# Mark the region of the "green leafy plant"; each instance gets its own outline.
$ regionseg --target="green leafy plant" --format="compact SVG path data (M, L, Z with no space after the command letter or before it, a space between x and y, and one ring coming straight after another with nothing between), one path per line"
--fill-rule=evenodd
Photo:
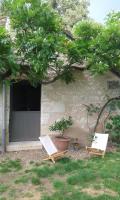
M5 64L0 61L0 68L2 64L2 69L0 72L0 77L4 79L8 79L16 80L21 79L22 75L34 85L42 82L43 84L50 83L58 79L63 79L67 83L71 81L72 77L71 68L68 62L65 63L65 59L68 61L67 50L68 52L68 39L64 33L63 29L64 29L63 23L61 18L57 12L53 9L48 4L41 0L32 0L28 1L24 0L3 0L2 5L3 15L10 17L11 33L7 33L10 35L8 45L7 44L7 40L3 43L3 39L1 39L1 34L2 32L0 28L0 50L1 48L3 53L4 49L2 43L6 47ZM7 59L10 57L12 60L10 63L7 63ZM10 56L8 58L9 52L9 48L12 52L10 52ZM12 65L14 61L17 65ZM14 54L14 60L12 54ZM11 48L10 43L12 46Z
M52 131L57 131L61 132L61 136L65 135L64 134L64 131L73 125L72 117L70 115L68 119L62 118L61 120L53 122L55 123L49 127L49 130Z
M88 20L84 20L76 24L73 29L74 34L76 38L71 47L69 50L70 57L71 57L77 61L81 61L81 62L86 64L89 70L90 69L93 74L102 74L107 71L111 69L118 70L119 73L120 67L120 62L119 58L120 50L119 45L120 47L120 25L119 27L120 21L120 12L115 12L117 13L110 13L108 16L106 21L104 25L99 24L91 20L87 21Z
M9 74L10 69L13 73L14 75L14 69L16 68L14 54L13 56L12 43L10 37L4 27L0 26L0 79L5 79L6 77L5 73L6 75L6 71L8 76ZM12 65L12 69L11 67Z
M73 72L74 70L72 66L77 62L84 65L85 67L89 69L95 74L101 74L112 69L120 71L120 61L119 57L120 51L120 28L119 24L120 18L120 12L109 14L105 24L103 25L97 23L91 20L83 20L79 22L74 26L72 39L70 40L72 34L66 34L64 24L62 18L52 7L55 7L58 12L58 8L63 9L60 13L64 11L64 15L68 16L69 5L72 12L76 14L75 7L79 11L78 7L82 5L86 5L87 1L80 1L76 0L76 2L70 1L52 1L54 6L50 7L47 1L39 0L32 0L28 1L22 0L4 0L2 3L2 15L10 17L11 33L7 32L0 27L0 48L1 52L0 63L0 79L5 80L12 80L19 81L23 77L35 85L39 83L45 84L53 82L59 79L63 80L67 83L73 80ZM56 6L58 5L65 5L63 6ZM74 18L72 14L70 16Z
M101 32L103 28L102 25L90 20L85 20L78 22L73 28L73 33L76 39L72 43L69 49L69 54L70 58L77 62L81 62L82 63L86 62L87 66L90 64L90 60L93 60L94 50L92 49L93 47L93 43Z
M106 132L110 133L111 139L111 140L117 144L119 144L120 142L120 115L115 115L117 116L111 116L109 119L108 123L106 125Z

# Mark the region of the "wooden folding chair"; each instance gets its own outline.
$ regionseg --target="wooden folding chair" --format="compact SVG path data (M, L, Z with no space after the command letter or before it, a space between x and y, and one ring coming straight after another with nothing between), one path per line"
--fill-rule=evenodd
M63 151L59 152L49 136L47 135L45 136L39 137L39 139L41 143L46 151L48 155L48 157L42 160L52 160L52 161L54 164L56 160L62 157L64 157L64 154L68 151Z
M104 157L106 150L108 139L109 134L97 133L96 132L93 139L92 146L90 147L86 147L87 151L91 154L95 155L99 155L103 157Z

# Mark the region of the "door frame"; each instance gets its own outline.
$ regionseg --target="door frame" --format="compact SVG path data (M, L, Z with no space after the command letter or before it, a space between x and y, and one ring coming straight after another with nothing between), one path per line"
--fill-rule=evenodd
M26 147L23 147L27 145L28 146L27 149L28 149L39 149L38 144L38 142L36 141L26 141L14 142L10 142L10 139L12 128L11 129L12 124L12 113L13 109L12 108L12 104L13 92L12 85L16 83L12 82L10 86L9 100L10 104L8 105L10 105L9 114L9 140L8 138L9 143L8 147L8 151L13 151L11 150L12 148L14 152L15 147L14 149L15 145L19 147L16 149L20 149L22 148L23 151L25 149L26 151ZM40 136L41 134L41 99L42 89L42 85L40 84L39 83L40 87L40 92L39 90L40 94L39 92L40 96L40 113L39 117L40 116L39 120L40 126L39 130L40 132ZM39 145L41 149L41 145L39 143ZM11 146L12 144L13 146L13 147ZM20 147L21 145L21 148ZM29 147L30 145L30 148Z

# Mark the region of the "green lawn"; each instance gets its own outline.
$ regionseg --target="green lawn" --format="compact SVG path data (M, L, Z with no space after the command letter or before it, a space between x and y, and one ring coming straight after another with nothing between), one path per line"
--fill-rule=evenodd
M120 200L120 153L119 151L115 153L107 153L104 159L97 157L92 158L88 160L80 160L76 161L65 158L61 160L57 161L55 165L50 162L38 163L34 163L32 160L26 170L19 160L6 160L0 164L0 200L28 200L75 200Z

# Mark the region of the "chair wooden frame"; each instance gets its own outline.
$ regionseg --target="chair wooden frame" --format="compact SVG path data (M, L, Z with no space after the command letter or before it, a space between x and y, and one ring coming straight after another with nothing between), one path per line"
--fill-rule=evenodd
M105 152L105 151L98 149L90 147L87 147L86 145L86 151L87 149L88 153L101 156L104 158Z
M60 159L60 158L64 157L64 154L68 151L63 151L61 152L55 153L51 155L46 158L42 159L45 160L43 161L50 160L55 164L56 160Z
M41 143L48 155L48 157L43 159L44 161L49 160L51 160L54 164L55 162L55 161L63 157L64 157L64 156L67 151L61 151L61 152L57 150L56 146L55 146L50 137L51 136L46 135L46 136L39 137L39 139L41 142Z
M93 140L92 145L91 147L87 147L86 145L86 151L87 149L88 153L95 155L102 156L104 158L106 150L108 140L108 136L110 135L107 134L97 133L96 132ZM103 141L101 140L102 136L104 140ZM102 146L101 143L101 142L103 142ZM100 135L100 139L99 141L99 137ZM98 140L97 138L98 136Z

